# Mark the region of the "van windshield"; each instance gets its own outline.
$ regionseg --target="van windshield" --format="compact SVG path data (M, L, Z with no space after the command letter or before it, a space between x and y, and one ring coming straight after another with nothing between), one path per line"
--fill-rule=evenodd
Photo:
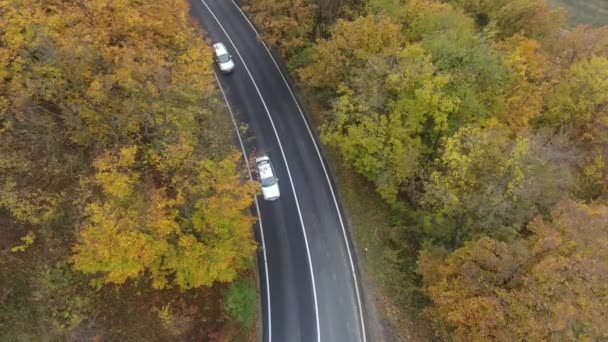
M218 61L221 63L226 63L230 61L230 56L228 54L225 54L218 56Z
M269 176L271 177L262 178L261 181L263 187L267 187L275 185L277 182L276 178L273 176Z

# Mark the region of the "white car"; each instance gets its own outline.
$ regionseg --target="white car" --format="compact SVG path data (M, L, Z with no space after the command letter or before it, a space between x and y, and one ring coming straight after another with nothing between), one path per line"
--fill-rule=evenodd
M229 73L233 71L235 66L234 61L233 63L232 57L228 52L224 44L222 43L214 43L213 46L215 54L215 60L218 65L220 70L224 73Z
M280 193L278 183L278 179L275 172L271 162L268 156L264 156L256 158L256 163L259 176L261 184L262 192L263 196L265 200L272 201L276 200L280 197Z

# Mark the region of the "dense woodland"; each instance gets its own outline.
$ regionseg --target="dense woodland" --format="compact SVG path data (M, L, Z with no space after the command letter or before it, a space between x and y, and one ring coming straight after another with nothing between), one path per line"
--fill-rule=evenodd
M258 187L244 177L240 154L235 152L230 121L214 85L211 52L198 29L190 22L187 4L184 0L150 1L0 0L0 267L0 341L51 340L198 340L228 340L242 324L246 330L257 307L254 270L256 245L252 233L254 219L248 211Z
M544 0L397 0L393 1L261 0L247 2L246 9L263 32L264 39L285 57L300 86L322 110L316 115L323 142L340 156L340 161L371 183L388 208L393 229L387 243L389 259L410 282L402 284L401 296L418 296L422 315L432 322L437 335L447 340L476 341L602 340L608 338L608 27L566 26L566 11L550 8Z
M566 26L566 12L548 7L544 0L260 0L247 2L246 9L264 34L264 39L283 55L301 87L322 110L315 114L324 145L376 190L393 227L386 239L387 264L399 270L405 280L392 295L403 297L433 324L437 336L450 340L600 340L608 338L608 27ZM213 84L210 53L199 30L190 22L185 1L0 0L0 307L0 340L31 340L43 336L51 340L226 340L250 323L257 304L251 270L255 262L250 205L256 187L247 180L230 134L232 128Z

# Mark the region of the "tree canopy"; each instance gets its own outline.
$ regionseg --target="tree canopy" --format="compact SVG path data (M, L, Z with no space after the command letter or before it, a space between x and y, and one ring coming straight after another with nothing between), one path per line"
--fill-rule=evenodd
M446 85L449 81L449 76L438 73L429 56L419 44L405 46L393 62L378 56L369 60L369 68L354 76L352 81L354 90L342 88L341 95L334 104L334 114L323 131L323 138L325 142L338 148L356 169L376 184L378 190L385 199L391 203L396 203L399 186L417 176L421 164L433 151L433 146L449 129L450 115L458 109L459 99L445 93Z
M608 320L605 314L608 295L607 280L608 208L603 205L584 205L566 199L553 209L550 220L534 219L528 227L529 237L508 242L503 242L487 237L468 242L445 258L431 249L423 250L418 261L423 279L424 289L435 305L429 312L441 333L456 340L545 340L549 339L594 340L607 338Z
M546 0L425 0L391 1L371 0L367 10L339 18L325 36L303 39L301 52L286 56L314 108L322 108L316 116L324 142L348 170L339 176L351 180L351 170L370 182L388 208L383 212L391 228L382 239L384 260L403 273L394 278L411 280L411 284L393 284L387 296L414 296L421 291L431 302L426 311L446 340L497 340L606 339L605 304L590 303L596 296L604 296L601 276L593 275L595 283L585 288L589 273L602 272L600 246L607 235L602 222L608 197L607 87L608 77L608 27L565 26L565 11L551 6ZM374 225L355 229L379 235ZM596 236L597 240L590 244L576 234ZM412 298L392 298L392 302L413 303ZM416 266L411 250L422 250ZM589 225L575 226L572 216ZM560 278L548 279L549 272L560 273ZM377 212L358 205L352 210ZM564 240L563 249L553 243Z
M572 169L576 160L574 152L564 137L526 136L512 137L507 128L490 123L487 127L475 126L462 128L453 136L448 139L443 154L437 161L437 165L425 185L425 193L421 201L425 212L421 226L427 230L429 235L449 244L458 245L480 234L503 238L512 237L519 231L535 216L546 212L568 192L572 182Z
M235 152L231 124L214 83L211 48L206 47L202 32L190 23L187 3L181 0L155 1L0 0L0 191L0 217L6 238L0 245L0 265L3 274L14 263L24 269L0 284L0 340L29 340L42 330L53 339L93 339L94 335L74 337L84 323L97 328L94 316L106 310L92 299L101 295L110 283L117 292L105 300L134 301L133 289L145 298L142 305L150 312L160 301L168 301L170 296L160 289L178 288L171 296L188 305L198 305L183 293L198 287L201 294L218 296L208 304L221 309L221 284L234 281L250 268L256 247L252 231L254 219L249 210L257 189L244 175L241 155ZM114 340L125 340L120 331L136 329L134 324L113 322L106 316L107 331ZM49 307L60 307L65 318L39 317ZM55 288L56 277L44 278L46 272L65 274L69 279ZM80 286L89 282L96 286L94 293ZM65 297L71 285L75 291L74 300ZM38 298L38 293L48 294L49 298ZM31 305L41 305L41 312Z
M243 176L237 171L239 155L235 154L218 163L208 159L193 166L198 174L190 182L179 184L170 192L164 188L156 188L135 171L137 148L122 148L117 155L107 154L95 160L94 165L97 171L90 181L103 194L102 199L88 204L84 210L85 220L72 260L76 269L94 275L100 275L95 284L112 283L121 284L130 279L135 279L147 275L156 289L177 284L182 289L210 285L216 281L228 282L234 280L239 270L244 268L251 258L255 247L251 235L252 216L242 214L250 206L257 187L254 183L242 181ZM187 203L192 204L187 213L184 209Z

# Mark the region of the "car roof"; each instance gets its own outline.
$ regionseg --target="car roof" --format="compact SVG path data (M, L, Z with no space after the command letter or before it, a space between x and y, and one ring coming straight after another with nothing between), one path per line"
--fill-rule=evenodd
M224 44L220 42L221 43L217 43L213 44L213 47L217 56L221 55L228 54L228 52Z
M265 158L259 158L256 160L260 177L261 178L265 178L274 177L274 173L271 166L270 161L267 157Z

